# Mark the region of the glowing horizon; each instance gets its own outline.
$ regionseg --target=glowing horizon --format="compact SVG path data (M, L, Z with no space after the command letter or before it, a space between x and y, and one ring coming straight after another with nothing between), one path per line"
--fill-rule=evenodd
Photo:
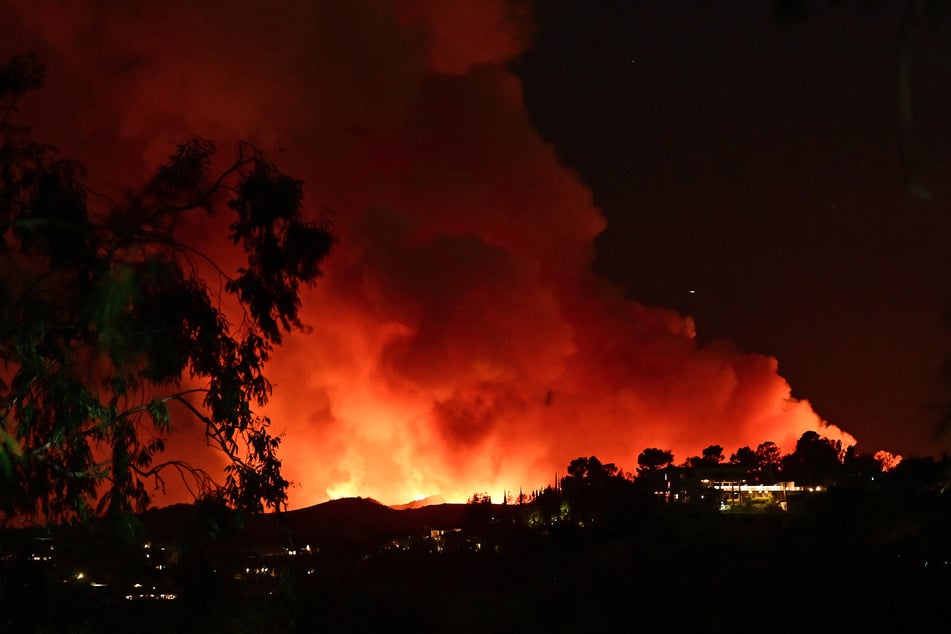
M634 301L592 271L596 238L607 226L591 192L531 125L518 77L507 67L530 44L531 20L513 13L504 1L381 3L304 3L276 13L252 2L228 6L229 22L222 25L220 4L160 6L142 1L119 13L103 0L74 8L61 20L47 19L60 8L48 2L15 3L16 13L59 60L68 80L50 87L54 93L78 85L76 110L62 116L71 137L49 139L108 179L135 182L168 154L171 142L199 134L226 142L246 137L270 153L285 171L306 180L306 202L314 209L329 208L339 244L324 266L325 275L302 300L306 332L290 334L267 368L276 391L264 412L284 436L281 453L292 508L307 506L337 496L370 497L393 505L432 495L464 501L476 491L529 490L550 481L573 457L595 455L633 472L638 452L650 446L671 449L681 459L715 443L728 450L772 440L786 453L807 429L852 445L856 439L821 418L806 400L795 400L773 357L738 352L728 341L699 346L692 317ZM208 463L201 437L180 421L168 449ZM207 224L184 227L193 242L213 252L217 235L214 217ZM173 30L179 37L171 48L165 35Z

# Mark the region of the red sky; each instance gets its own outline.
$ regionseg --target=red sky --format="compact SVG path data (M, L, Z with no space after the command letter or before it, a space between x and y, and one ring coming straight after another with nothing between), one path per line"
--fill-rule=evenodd
M638 132L619 129L615 141L601 135L611 128L589 127L605 158L635 155L628 193L592 189L588 179L619 188L624 182L589 177L598 161L578 159L584 145L553 139L560 103L572 96L596 105L612 98L597 81L540 88L540 79L572 78L578 71L520 57L548 33L528 12L494 1L270 3L70 3L0 0L0 55L35 49L49 64L49 85L22 108L38 135L89 166L92 186L107 191L142 180L178 142L196 135L216 139L225 154L237 139L248 139L272 155L285 170L304 179L313 214L330 208L340 242L315 290L303 299L308 332L290 336L269 367L276 391L267 412L286 435L283 452L293 508L341 495L365 495L393 504L429 494L462 500L474 491L542 487L575 456L593 454L633 471L638 452L649 445L673 449L679 461L716 442L727 450L772 439L788 451L806 429L849 439L822 419L776 370L784 365L769 349L729 343L730 323L721 315L710 329L691 313L710 314L704 275L681 275L653 231L677 231L643 209L680 204L686 244L699 244L693 229L732 223L726 201L751 188L739 164L723 188L691 189L654 133L637 149ZM753 245L738 276L755 279L771 261ZM698 279L696 305L663 301L662 279L683 296ZM637 229L642 249L626 260L623 234ZM590 129L576 121L561 128L569 138ZM188 442L188 423L180 421L179 449ZM842 427L864 443L862 424ZM639 276L648 302L636 301ZM745 282L723 282L719 289L744 288ZM862 372L861 359L840 372ZM776 276L772 288L788 286L788 278ZM866 450L905 448L867 443Z

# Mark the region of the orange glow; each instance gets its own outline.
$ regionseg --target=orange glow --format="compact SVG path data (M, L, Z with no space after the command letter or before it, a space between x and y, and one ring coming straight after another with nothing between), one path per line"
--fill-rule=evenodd
M330 207L340 244L325 266L325 276L304 299L306 333L295 333L273 356L269 374L276 388L266 412L285 435L282 453L292 509L340 496L362 496L393 504L435 495L457 503L482 490L500 502L502 493L545 487L577 455L595 455L633 472L638 452L650 445L672 449L678 462L714 443L730 450L771 440L787 453L806 429L854 445L850 434L826 424L805 401L794 400L772 357L738 353L728 342L699 347L692 318L624 299L622 292L591 273L595 239L606 226L589 190L530 126L517 77L503 66L530 40L527 21L509 22L506 2L292 3L276 13L262 3L132 3L120 12L105 0L87 2L65 21L46 19L61 10L57 1L13 2L23 29L33 32L55 60L49 92L70 90L74 111L47 124L54 143L109 183L139 180L177 141L198 134L224 141L245 137L269 151L286 172L306 179L309 205ZM170 447L195 455L205 448L183 422ZM191 227L192 239L214 251L215 228ZM56 137L60 125L72 135Z
M892 470L900 464L904 456L890 453L892 452L881 450L874 453L874 459L878 461L882 466L882 470L886 472Z

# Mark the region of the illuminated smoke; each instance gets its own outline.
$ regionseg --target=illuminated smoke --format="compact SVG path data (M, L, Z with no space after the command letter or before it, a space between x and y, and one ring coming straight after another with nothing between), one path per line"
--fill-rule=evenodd
M283 451L293 507L343 495L363 495L393 504L432 494L459 501L474 491L542 487L576 455L594 455L633 471L639 451L649 446L673 449L678 462L715 442L730 450L772 439L787 452L808 428L851 444L851 437L819 420L807 402L793 400L771 357L738 353L726 342L698 348L690 317L624 300L620 291L591 273L595 237L606 227L589 191L535 132L528 121L518 79L504 66L531 42L531 21L502 1L383 2L129 3L0 0L0 16L15 33L6 46L30 46L51 57L50 87L35 99L38 135L85 162L104 188L140 179L180 141L195 135L226 141L252 139L290 173L306 179L310 204L330 208L340 245L325 267L326 276L304 300L308 333L291 336L269 366L276 392L267 412L286 435Z

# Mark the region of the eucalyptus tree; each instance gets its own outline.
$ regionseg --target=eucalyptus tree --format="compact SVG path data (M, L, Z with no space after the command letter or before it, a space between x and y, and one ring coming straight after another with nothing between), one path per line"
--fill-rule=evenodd
M144 509L170 474L177 474L196 495L214 492L235 507L257 510L284 506L288 482L281 476L280 437L271 432L270 420L256 412L272 394L264 365L284 334L300 326L301 291L321 274L319 266L334 243L327 221L304 216L302 182L283 174L261 151L247 143L239 144L236 157L224 168L213 169L215 145L199 138L183 144L147 183L114 202L90 194L79 163L58 157L53 148L31 140L30 129L16 123L19 98L43 84L43 66L33 57L21 55L0 66L0 360L0 514L5 519L18 515L37 515L49 519ZM217 482L208 472L164 451L175 415L193 417L203 429L205 441L227 457L223 482ZM213 258L187 230L209 214L227 214L227 243Z

